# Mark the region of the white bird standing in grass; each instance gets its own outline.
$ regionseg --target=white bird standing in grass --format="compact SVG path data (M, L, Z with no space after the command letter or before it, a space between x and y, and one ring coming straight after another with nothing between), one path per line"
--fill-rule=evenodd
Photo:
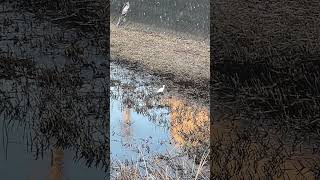
M128 2L126 2L123 7L122 9L121 16L119 18L117 25L118 28L122 20L124 20L127 14L130 7L130 3Z
M160 87L159 91L158 89L157 92L158 93L163 93L165 86L164 84L161 89Z

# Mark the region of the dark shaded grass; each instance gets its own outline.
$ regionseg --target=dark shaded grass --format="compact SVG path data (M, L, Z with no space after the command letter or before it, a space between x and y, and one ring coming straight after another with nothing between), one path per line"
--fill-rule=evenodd
M319 178L319 173L320 97L320 84L319 75L320 65L319 52L320 36L319 32L320 26L320 20L319 16L320 4L316 1L261 1L257 0L249 1L239 1L230 0L214 2L213 21L213 33L211 37L214 56L213 62L214 66L213 85L212 84L213 95L218 100L221 111L229 111L235 121L245 124L240 128L234 128L235 137L246 137L235 140L227 145L221 145L222 140L212 139L211 145L213 152L212 167L220 167L211 172L213 177L217 179L237 179L245 177L251 179L258 177L273 178L277 176L289 179L286 175L287 170L281 166L284 160L294 157L298 153L294 148L288 151L287 146L295 147L302 144L307 151L298 151L305 160L309 150L311 158L308 165L301 166L313 172L314 178ZM254 153L261 154L261 159L255 162L260 162L264 159L264 171L261 175L254 171L260 168L252 167L252 171L244 170L249 167L244 163L253 160ZM224 169L233 160L237 161L234 172ZM250 150L257 141L263 144L254 150ZM295 177L301 177L298 169ZM213 128L217 120L212 120ZM242 152L248 155L243 157ZM218 161L224 159L223 163Z
M95 35L95 41L99 47L101 47L107 53L109 49L109 36L108 36L110 32L108 26L109 18L109 2L104 0L86 0L82 1L70 0L59 0L55 1L43 0L23 0L19 5L24 9L36 14L39 18L45 18L49 20L54 23L62 25L64 27L71 29L79 29L78 33L90 33Z

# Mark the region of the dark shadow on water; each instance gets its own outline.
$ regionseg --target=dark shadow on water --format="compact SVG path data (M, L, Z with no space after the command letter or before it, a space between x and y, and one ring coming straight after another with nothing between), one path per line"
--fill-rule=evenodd
M13 79L1 80L2 85L0 110L2 131L1 135L3 142L3 153L1 153L7 162L35 163L34 159L44 163L49 167L54 168L50 162L55 161L55 154L61 157L63 152L69 151L69 163L75 160L79 161L84 165L89 167L94 166L100 169L107 170L109 166L109 125L108 112L109 108L108 103L109 94L106 90L107 81L103 78L86 79L88 73L84 72L81 77L82 70L79 67L80 76L79 76L74 63L72 67L65 67L59 70L52 70L35 68L38 72L22 75ZM15 72L24 66L15 65L12 69L8 68L9 71ZM28 159L19 158L20 153L27 155ZM15 60L10 59L7 64L11 63ZM71 169L75 168L73 164L70 164ZM33 158L26 154L33 154ZM103 170L100 174L103 176ZM71 175L75 175L71 171Z

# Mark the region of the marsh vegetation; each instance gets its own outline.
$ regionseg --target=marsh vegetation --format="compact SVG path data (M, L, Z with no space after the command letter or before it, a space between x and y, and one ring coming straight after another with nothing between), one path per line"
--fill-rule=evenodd
M218 132L212 131L211 139L212 161L212 177L219 179L254 179L259 177L285 179L319 179L319 109L320 105L319 92L319 20L317 16L320 6L315 1L301 2L284 0L279 2L273 1L232 1L225 2L217 1L214 6L212 27L213 33L211 37L213 48L214 62L213 66L212 93L217 99L216 107L229 116L212 117L212 126L215 130L215 123L232 122L230 137L216 138Z

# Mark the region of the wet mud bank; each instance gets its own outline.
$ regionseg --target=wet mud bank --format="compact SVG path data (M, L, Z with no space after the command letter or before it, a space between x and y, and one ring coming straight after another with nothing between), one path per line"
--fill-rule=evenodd
M111 57L111 61L118 62L138 71L145 71L156 76L159 76L171 81L183 88L192 88L200 90L198 96L202 96L204 98L208 97L210 72L209 45L205 42L188 39L184 39L176 36L144 31L129 26L117 28L115 25L111 24L110 41Z

